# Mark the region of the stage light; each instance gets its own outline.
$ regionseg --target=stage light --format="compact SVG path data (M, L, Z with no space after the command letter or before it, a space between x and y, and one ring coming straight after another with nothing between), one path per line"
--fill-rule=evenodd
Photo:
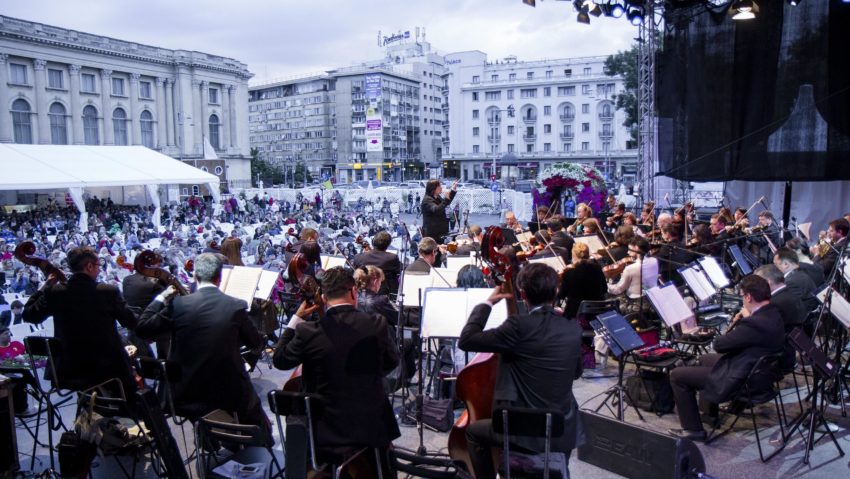
M634 8L627 13L627 18L632 25L637 26L641 25L644 21L644 15L642 9L638 8Z
M787 3L792 6L797 6L804 0L787 0Z
M536 7L536 0L522 0L524 4L525 4L532 7Z
M732 7L732 11L737 12L733 14L733 20L747 20L754 19L758 10L758 6L754 0L737 0Z
M611 16L615 18L621 18L625 12L625 8L622 5L618 4L614 4L611 8Z
M579 12L577 16L577 22L580 23L586 24L590 24L590 18L588 13L588 9L584 6Z
M602 14L602 10L599 4L594 4L592 8L589 10L589 14L594 15L592 16L598 17Z

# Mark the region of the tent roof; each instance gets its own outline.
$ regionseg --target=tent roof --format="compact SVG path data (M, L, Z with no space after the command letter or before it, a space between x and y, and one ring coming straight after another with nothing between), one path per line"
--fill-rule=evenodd
M72 187L84 187L177 184L211 184L220 182L218 177L163 154L142 146L33 145L13 144L0 144L0 164L3 168L3 174L0 178L0 190L57 189Z

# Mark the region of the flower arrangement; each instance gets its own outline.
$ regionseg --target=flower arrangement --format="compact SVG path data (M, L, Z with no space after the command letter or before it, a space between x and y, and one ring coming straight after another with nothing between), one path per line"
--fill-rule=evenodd
M545 188L545 192L533 191L534 208L538 205L550 205L556 197L560 203L563 193L569 192L574 195L576 203L588 203L596 212L603 207L607 193L604 178L601 172L594 167L579 163L564 162L553 164L540 172L538 179Z

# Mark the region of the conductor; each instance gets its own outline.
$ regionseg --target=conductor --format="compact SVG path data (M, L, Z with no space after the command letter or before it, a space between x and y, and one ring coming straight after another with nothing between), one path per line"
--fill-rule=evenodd
M455 197L457 190L457 180L453 183L451 189L442 196L443 190L440 180L432 179L426 185L426 191L421 203L421 207L423 218L422 236L434 238L438 243L442 244L444 237L449 233L449 221L446 215L446 209Z

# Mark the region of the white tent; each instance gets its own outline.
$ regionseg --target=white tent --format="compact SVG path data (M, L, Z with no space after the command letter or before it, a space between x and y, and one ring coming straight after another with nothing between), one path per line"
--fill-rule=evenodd
M215 202L219 201L219 178L168 156L142 146L33 145L12 144L0 144L0 162L4 173L0 179L0 190L67 189L81 213L80 224L81 229L87 229L87 216L83 199L83 190L88 187L117 186L145 186L156 210L154 220L158 228L160 207L157 189L158 185L179 184L207 184Z

